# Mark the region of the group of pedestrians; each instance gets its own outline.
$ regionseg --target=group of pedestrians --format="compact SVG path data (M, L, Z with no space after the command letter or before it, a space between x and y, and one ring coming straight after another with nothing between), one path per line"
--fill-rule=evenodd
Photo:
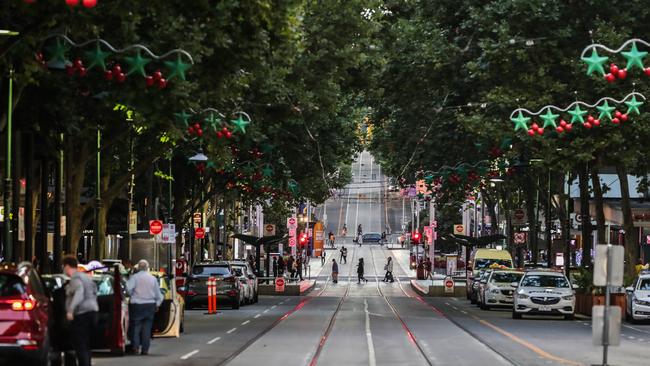
M392 257L388 257L387 262L384 266L385 274L383 282L394 282L393 269L393 264ZM360 257L357 266L357 272L358 284L361 284L361 282L367 283L369 281L365 278L364 259ZM339 265L334 257L332 260L332 283L338 283Z
M303 280L303 273L306 269L306 263L305 259L301 256L297 256L295 259L292 254L285 259L283 256L274 256L272 264L273 273L274 277L284 277L286 272L290 278L295 279ZM320 260L324 261L324 257Z
M79 270L79 262L75 256L67 256L62 259L63 271L71 280L66 288L66 318L71 324L71 330L72 342L79 366L91 366L91 341L95 333L99 308L97 300L97 286L87 272ZM145 260L140 260L135 268L136 272L130 276L127 282L127 290L130 296L129 305L129 339L131 340L130 353L147 355L149 351L154 317L163 300L158 281L156 277L149 273L149 263Z

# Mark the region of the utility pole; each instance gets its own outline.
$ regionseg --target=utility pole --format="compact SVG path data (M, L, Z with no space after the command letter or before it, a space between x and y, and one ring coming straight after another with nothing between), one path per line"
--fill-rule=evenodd
M13 261L14 255L11 233L12 211L11 207L12 187L11 169L12 145L12 133L13 95L13 80L14 72L12 68L9 73L8 83L8 103L6 135L5 179L3 196L4 200L4 217L3 221L4 231L4 236L3 240L4 248L5 261Z

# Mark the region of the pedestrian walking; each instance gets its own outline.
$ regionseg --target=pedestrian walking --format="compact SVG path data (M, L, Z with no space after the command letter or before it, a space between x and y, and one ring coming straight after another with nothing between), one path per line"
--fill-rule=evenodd
M302 256L301 256L297 258L296 263L296 269L297 271L296 278L299 278L301 282L303 279L303 261Z
M329 234L330 247L334 248L335 246L335 236L331 231Z
M343 258L345 247L346 246L342 246L340 250L339 249L340 255L340 257L339 262L343 263Z
M348 250L347 248L343 247L343 263L347 264L347 260Z
M278 277L278 261L276 256L273 256L272 267L273 278Z
M393 265L392 258L388 256L386 265L384 267L385 272L386 270L385 276L382 282L386 282L390 281L391 283L394 282L393 271Z
M357 230L357 235L360 236L362 235L362 226L363 225L359 224Z
M140 355L147 355L149 351L154 316L163 301L158 279L149 272L149 263L143 259L137 263L137 272L128 279L127 284L127 289L130 295L129 308L129 329L131 344L131 353L136 354L140 351Z
M280 255L277 261L278 269L278 275L279 277L283 277L284 276L285 268L285 263L284 259L282 255Z
M65 256L62 260L63 270L66 275L71 278L66 288L66 319L71 322L71 332L72 344L76 354L78 366L91 366L91 341L94 334L94 330L97 320L97 313L99 309L97 301L97 287L90 277L85 273L78 271L78 260L73 256Z
M287 261L287 271L289 272L290 276L290 278L294 278L295 274L295 258L294 260L293 256L289 256L289 258Z
M361 234L359 234L359 236L357 238L357 242L359 246L360 247L361 247L363 240L363 238Z
M384 243L385 243L387 235L386 236L386 232L382 232L381 237L380 244L382 247Z
M364 262L363 258L359 258L359 261L357 266L358 284L362 283L360 282L363 281L368 282L368 281L364 276Z
M341 231L341 235L344 237L348 236L347 235L347 228L345 224L344 225Z
M322 250L321 253L320 257L321 261L321 265L324 266L325 264L326 258L326 254L325 250Z
M333 257L332 262L332 282L334 283L338 283L338 278L339 270L338 265L335 259Z

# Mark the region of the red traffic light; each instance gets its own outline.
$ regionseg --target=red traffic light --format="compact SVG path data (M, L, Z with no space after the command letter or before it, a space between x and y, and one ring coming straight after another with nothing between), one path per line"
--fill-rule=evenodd
M302 246L306 245L308 241L308 237L307 233L301 233L299 237L299 242L301 246Z
M421 234L417 231L412 233L412 237L411 238L414 243L419 243L421 238Z

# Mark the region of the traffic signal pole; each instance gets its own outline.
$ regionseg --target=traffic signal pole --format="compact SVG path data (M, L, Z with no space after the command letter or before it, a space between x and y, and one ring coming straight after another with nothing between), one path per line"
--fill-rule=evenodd
M14 258L13 248L11 234L11 226L12 212L11 207L12 185L11 171L12 145L12 123L13 101L13 78L14 70L9 70L8 99L7 126L6 130L7 132L5 166L5 176L3 196L4 196L4 220L3 218L4 234L3 242L4 248L4 256L6 261L12 261Z

